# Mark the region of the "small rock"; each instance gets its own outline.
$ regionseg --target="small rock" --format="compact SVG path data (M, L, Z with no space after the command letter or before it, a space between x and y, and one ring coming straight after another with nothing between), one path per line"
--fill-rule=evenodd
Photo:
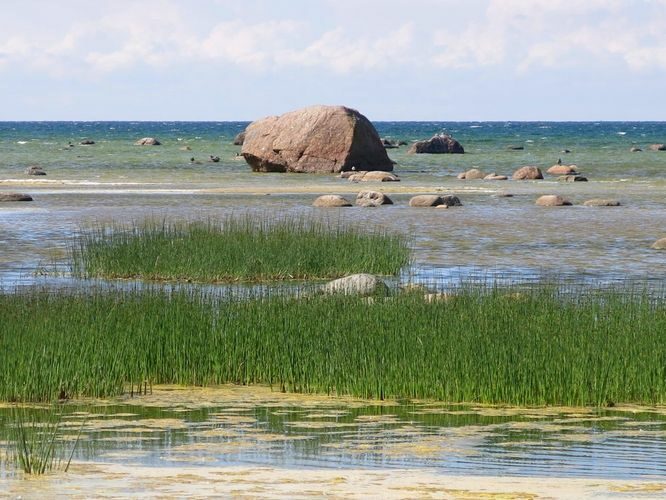
M466 173L464 172L457 174L457 179L461 180L465 180L466 176Z
M438 195L416 195L410 199L409 204L410 207L436 207L444 204L442 197Z
M664 144L653 144L649 146L649 149L652 151L666 151L666 145Z
M547 169L547 173L551 175L573 175L578 173L577 165L565 165L557 164L559 165L554 165Z
M608 199L602 199L597 198L588 200L583 203L584 206L597 206L612 207L619 206L622 204L618 200Z
M356 200L356 205L364 207L375 207L383 205L390 205L394 203L389 197L384 194L380 192L374 191L362 191L357 194Z
M496 196L501 198L502 197L513 197L515 196L511 193L505 192L500 192L496 194Z
M234 146L235 145L242 146L244 142L245 138L245 131L243 131L238 134L235 137L233 141Z
M465 180L469 180L482 179L486 176L486 174L477 168L473 168L463 173L464 177L457 177Z
M630 152L640 152L643 150L640 147L634 146L630 148Z
M580 175L566 175L562 176L559 176L557 180L561 182L586 182L589 180L585 177Z
M661 250L666 250L666 237L665 237L656 241L651 247L652 249Z
M385 282L376 276L362 273L348 276L331 281L323 286L322 291L327 294L332 294L339 293L347 295L358 295L362 296L379 295L387 295L389 290Z
M482 179L487 180L493 180L497 181L504 180L508 180L508 177L504 175L499 175L495 173L492 173L487 175Z
M462 204L460 200L457 196L451 195L441 196L442 202L442 204L448 206L446 207L458 206L462 206Z
M539 197L536 201L536 205L541 206L547 207L560 206L569 206L573 204L570 201L558 195L546 195Z
M339 195L322 195L313 201L313 206L318 207L350 207L353 205L343 197Z
M391 149L398 148L399 146L398 142L396 141L385 138L381 139L383 145L385 149Z
M19 193L0 193L0 202L16 202L33 201L33 199L30 195Z
M366 172L359 172L355 175L350 176L350 180L367 182L368 181L391 182L399 182L400 180L397 175L388 172L382 171L368 171Z
M32 165L26 168L24 172L25 174L35 176L43 176L47 175L46 173L41 167Z
M562 151L561 149L561 153L567 154L571 153L571 150L567 149L563 149Z
M524 166L514 171L512 178L515 180L530 180L543 179L543 175L541 171L538 167L534 166Z
M179 150L184 151L190 151L193 149L189 146L183 146L179 148Z
M518 145L510 145L506 147L508 148L506 149L515 151L524 150L524 146Z
M149 137L145 137L135 142L135 145L148 146L154 146L161 145L161 142L155 138Z
M81 143L79 144L84 145L94 145L96 141L88 139L85 139L79 142Z

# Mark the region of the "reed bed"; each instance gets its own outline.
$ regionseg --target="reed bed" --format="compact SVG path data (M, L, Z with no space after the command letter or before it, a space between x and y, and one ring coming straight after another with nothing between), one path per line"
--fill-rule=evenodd
M50 294L38 291L0 295L0 399L12 401L44 401L77 396L112 396L149 384L171 383L188 385L239 384L269 384L278 390L350 395L368 398L428 398L452 402L504 403L518 405L610 405L616 403L666 403L666 304L638 293L608 292L568 295L552 287L529 290L462 288L455 296L426 301L422 292L402 293L384 299L314 295L300 298L281 296L245 300L216 298L203 292L142 289L124 293Z
M183 281L204 283L300 279L325 279L363 272L386 275L396 275L409 261L409 249L406 239L399 235L390 234L378 228L357 227L340 222L309 220L302 218L246 217L228 217L220 221L186 222L147 221L129 226L110 224L84 230L70 251L73 274L80 277L131 278L160 281Z

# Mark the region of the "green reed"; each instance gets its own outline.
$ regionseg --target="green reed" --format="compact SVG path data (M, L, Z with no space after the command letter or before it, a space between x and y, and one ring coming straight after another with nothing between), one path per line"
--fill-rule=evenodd
M364 299L344 296L273 297L240 300L214 297L203 292L139 290L121 293L94 291L84 294L49 294L37 291L0 295L0 399L44 401L77 396L111 396L150 384L172 383L189 385L238 384L270 384L278 390L343 394L373 398L429 398L452 402L469 401L526 405L605 405L613 403L666 403L666 304L632 292L572 293L563 295L553 287L518 292L498 289L464 289L452 298L428 303L421 293L403 293L387 298Z
M79 441L82 427L71 446L71 450L67 450L59 439L59 434L62 414L55 409L51 409L46 415L46 419L39 419L35 410L14 408L12 412L12 422L8 430L9 454L17 466L26 474L39 475L54 471L68 471L75 450Z
M395 274L409 262L409 251L406 239L375 228L361 228L337 222L267 217L228 217L220 221L184 222L148 221L130 226L112 224L85 230L71 248L72 267L74 274L81 277L134 278L162 281L175 281L214 282L333 278L360 272L388 275Z

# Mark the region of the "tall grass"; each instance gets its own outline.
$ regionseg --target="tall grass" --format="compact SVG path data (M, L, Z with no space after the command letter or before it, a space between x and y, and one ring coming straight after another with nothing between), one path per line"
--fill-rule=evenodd
M246 300L216 299L201 292L163 292L147 290L116 294L94 291L86 295L52 295L38 291L0 296L0 400L42 400L78 396L114 396L144 382L207 385L223 383L270 384L279 390L344 394L374 398L433 398L439 400L518 404L606 405L612 403L666 403L666 303L654 303L641 294L612 293L564 295L553 289L536 289L515 294L504 290L468 289L447 300L427 302L420 293L406 293L375 301L343 296L278 297Z
M10 454L17 466L27 474L39 475L58 470L67 472L79 440L81 427L75 441L71 444L71 450L67 450L59 440L59 431L62 414L52 409L46 416L46 420L38 419L36 412L18 408L14 408L12 412L12 424L9 428L8 436L10 444Z
M112 224L84 230L70 252L74 274L81 277L138 278L150 280L212 282L331 278L362 272L387 275L396 274L409 261L409 250L405 238L376 229L355 227L338 222L330 223L302 218L292 219L246 217L228 217L220 221L192 222L187 223L148 221L130 226Z

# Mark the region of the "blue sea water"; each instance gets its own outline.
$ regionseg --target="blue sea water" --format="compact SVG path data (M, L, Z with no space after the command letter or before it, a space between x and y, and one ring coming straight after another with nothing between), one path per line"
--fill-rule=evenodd
M0 192L26 192L34 197L34 202L0 204L0 283L31 282L35 271L54 261L64 262L67 244L81 226L108 221L137 221L147 217L202 218L249 211L264 214L311 215L381 226L408 234L414 247L414 267L405 274L442 281L481 276L489 277L518 276L530 280L551 274L576 281L611 282L627 278L663 282L666 272L666 254L649 248L654 241L666 235L666 151L651 151L649 145L666 143L666 122L375 122L381 137L409 142L448 132L465 147L465 155L411 155L407 146L387 151L402 182L359 185L332 175L266 174L252 173L232 143L234 136L245 128L248 122L0 122ZM562 183L548 176L542 181L459 181L455 175L472 167L509 176L521 165L535 165L544 170L558 161L576 165L590 182ZM390 195L396 204L376 210L318 211L310 206L317 194L336 193L351 197L364 188L381 190ZM457 194L464 207L446 210L417 210L407 207L409 198L416 193ZM572 200L573 207L545 209L533 206L536 198L543 194L559 194ZM585 208L582 203L589 198L610 198L620 200L622 207ZM160 139L162 146L138 147L133 142L148 135ZM42 177L26 176L25 168L37 164L48 173ZM95 145L80 145L83 139L95 140ZM210 155L220 156L219 163L208 162ZM510 199L496 196L502 192L515 195Z

